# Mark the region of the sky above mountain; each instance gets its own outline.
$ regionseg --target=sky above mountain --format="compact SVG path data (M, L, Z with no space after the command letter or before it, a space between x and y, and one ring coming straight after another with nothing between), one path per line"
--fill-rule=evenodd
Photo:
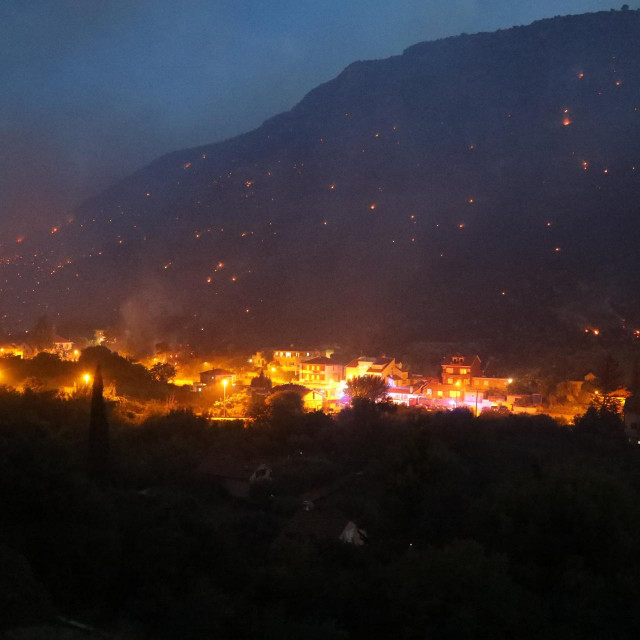
M220 140L258 126L264 119L294 106L310 89L332 78L354 60L388 57L415 43L467 32L490 31L557 15L610 9L612 3L599 0L455 0L436 2L421 0L276 0L190 0L178 3L173 0L3 0L0 6L0 82L4 92L0 106L0 233L21 234L31 226L55 223L70 207L168 151Z

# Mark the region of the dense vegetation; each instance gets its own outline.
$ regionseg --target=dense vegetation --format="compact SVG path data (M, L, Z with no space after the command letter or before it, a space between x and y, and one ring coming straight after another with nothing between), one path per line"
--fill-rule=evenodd
M123 638L454 638L633 638L640 627L640 482L637 446L626 439L619 418L604 407L590 411L575 427L559 427L547 417L473 417L465 411L430 414L360 401L333 420L319 413L305 414L289 401L271 403L247 429L238 423L212 424L185 411L154 418L136 427L110 419L111 476L107 482L94 482L87 466L89 398L62 401L47 393L5 391L0 391L0 618L3 628L52 623L56 615L76 619ZM253 486L245 499L233 498L219 481L231 461L251 471L261 462L273 469L273 479ZM348 519L367 532L364 547L337 541ZM305 531L291 526L308 515L316 524ZM309 513L301 508L304 500L316 503ZM338 529L327 526L341 513Z

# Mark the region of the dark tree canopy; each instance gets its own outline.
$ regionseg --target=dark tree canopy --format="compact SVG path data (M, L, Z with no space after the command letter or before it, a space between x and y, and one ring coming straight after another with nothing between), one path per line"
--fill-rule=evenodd
M384 380L377 376L366 375L355 377L348 381L346 386L345 393L350 397L352 401L356 399L368 400L374 402L382 399L387 395L388 387Z

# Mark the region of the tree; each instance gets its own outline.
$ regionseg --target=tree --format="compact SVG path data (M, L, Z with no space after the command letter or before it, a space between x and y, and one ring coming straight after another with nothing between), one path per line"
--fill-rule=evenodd
M620 414L620 406L603 395L598 403L594 403L584 414L574 420L575 429L577 433L589 434L609 438L617 438L621 440L625 440L625 430L624 423Z
M297 390L283 390L278 391L267 397L266 404L270 421L273 428L280 430L288 430L294 427L298 419L303 415L304 409L303 397Z
M386 396L388 389L387 385L381 377L366 375L350 379L347 383L345 391L346 395L350 397L352 402L357 399L373 402L380 400Z
M176 367L169 363L158 363L151 367L150 372L151 376L157 381L163 383L167 383L171 380L174 379L177 373Z
M270 377L265 376L264 371L261 371L259 376L252 378L249 386L253 389L272 389L272 382Z
M93 382L91 404L88 449L88 473L91 478L101 484L106 483L109 473L109 427L107 417L106 406L103 395L103 380L100 364L96 369Z
M30 331L31 339L38 349L44 349L52 347L55 335L55 330L53 324L49 321L48 316L44 315L39 317L34 328Z
M607 396L621 387L623 378L620 368L616 360L608 353L600 364L595 372L596 376L596 386L600 395Z

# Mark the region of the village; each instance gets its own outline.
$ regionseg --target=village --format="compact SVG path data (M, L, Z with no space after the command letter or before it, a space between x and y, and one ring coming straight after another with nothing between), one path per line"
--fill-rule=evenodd
M583 412L604 393L622 408L630 393L621 382L600 390L601 381L594 371L588 370L578 378L556 382L546 393L519 384L515 375L488 375L486 366L477 353L443 352L438 371L432 369L428 374L415 372L395 357L386 355L364 355L345 359L338 348L296 348L292 346L260 349L248 357L239 355L223 358L212 355L206 360L188 347L171 347L164 343L158 343L156 355L136 358L127 354L123 344L107 331L95 330L92 339L71 339L54 333L45 345L36 346L34 341L3 343L0 347L0 359L32 361L43 353L62 363L82 363L85 350L99 348L118 354L129 362L145 368L154 379L180 392L178 403L215 418L242 419L249 417L248 408L255 403L263 404L268 397L277 392L290 391L300 394L305 410L335 414L351 404L353 393L349 388L352 381L369 377L379 380L385 393L371 399L432 411L466 408L476 416L486 413L501 414L546 414L567 423ZM57 385L59 392L70 395L89 385L93 372L88 369ZM0 382L22 390L35 382L12 380L0 370ZM113 398L129 395L118 391L115 382L106 390Z

